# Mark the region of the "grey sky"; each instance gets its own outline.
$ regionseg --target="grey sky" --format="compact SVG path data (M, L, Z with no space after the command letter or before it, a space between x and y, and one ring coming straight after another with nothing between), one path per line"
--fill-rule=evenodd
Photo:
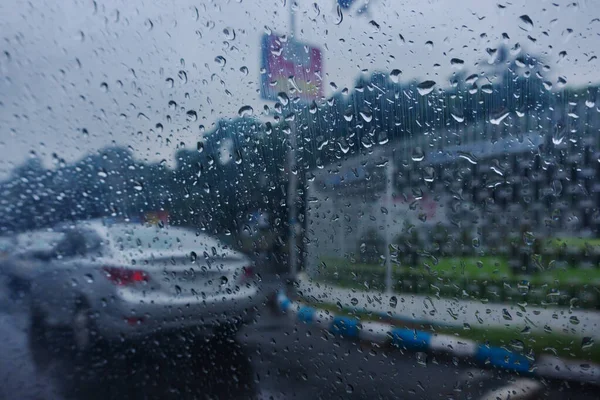
M241 106L248 104L258 113L267 102L258 97L260 38L267 27L277 33L288 34L288 8L279 0L193 2L189 1L97 1L97 7L90 1L18 1L0 3L0 30L2 37L0 60L0 124L2 131L0 142L0 178L34 151L50 166L53 152L70 162L91 151L113 143L132 147L137 158L152 161L166 159L171 163L174 150L183 142L188 147L194 146L200 134L199 124L205 125L207 130L220 118L235 116ZM571 1L534 1L372 0L368 17L355 15L359 0L338 26L334 0L318 1L319 15L312 1L298 1L296 38L323 49L325 95L333 93L328 82L334 81L340 89L352 85L363 69L387 71L397 68L403 71L402 80L431 79L443 86L452 72L449 59L456 57L465 60L465 69L474 72L482 71L483 65L474 65L487 57L485 48L499 46L504 32L509 35L508 46L519 42L524 49L543 55L550 68L547 78L554 81L561 74L570 85L583 85L590 81L597 82L598 60L591 57L598 53L600 28L600 3L584 0L574 7ZM534 24L530 32L519 28L519 15L528 14ZM185 112L191 108L198 112L198 121L187 122ZM227 59L225 67L213 61L218 55ZM186 84L177 76L180 70L187 71ZM155 130L157 122L165 125L162 134ZM175 110L168 108L170 99L178 104ZM247 77L239 71L242 66L249 68ZM560 51L567 51L567 56L559 62ZM172 89L166 82L167 77L175 81ZM378 22L379 30L369 23L370 19ZM399 39L399 33L406 39L403 45ZM108 91L103 90L102 83L108 84ZM433 41L433 48L424 44Z

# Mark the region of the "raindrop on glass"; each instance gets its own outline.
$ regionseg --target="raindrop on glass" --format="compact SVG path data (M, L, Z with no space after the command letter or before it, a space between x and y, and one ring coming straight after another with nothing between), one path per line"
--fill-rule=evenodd
M393 69L390 73L389 75L392 82L394 83L398 83L399 81L400 75L402 74L401 70L397 69Z
M430 94L433 90L436 84L436 82L431 80L427 80L422 82L417 85L417 89L420 95L424 96Z
M238 114L240 117L251 116L253 113L253 109L251 106L247 105L244 106L243 106L238 110Z

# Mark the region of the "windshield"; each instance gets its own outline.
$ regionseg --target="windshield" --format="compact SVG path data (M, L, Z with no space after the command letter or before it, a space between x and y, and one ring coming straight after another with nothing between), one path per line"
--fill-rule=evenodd
M597 398L600 371L600 152L599 59L600 3L591 0L511 1L439 0L285 0L71 1L18 0L0 5L0 347L0 398L37 399L195 399L416 398L519 399Z

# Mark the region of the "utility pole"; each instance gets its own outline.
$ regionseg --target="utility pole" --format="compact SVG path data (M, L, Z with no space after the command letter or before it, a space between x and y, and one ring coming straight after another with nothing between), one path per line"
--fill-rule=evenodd
M297 275L297 260L296 237L296 207L297 181L296 158L297 134L294 117L294 120L289 121L290 133L290 141L289 139L290 148L288 152L288 171L289 177L288 184L287 203L289 214L288 213L289 236L289 271L292 276ZM295 11L294 0L289 0L290 6L289 5L290 16L290 42L294 40L295 36ZM289 108L292 113L295 112L292 99L289 100Z

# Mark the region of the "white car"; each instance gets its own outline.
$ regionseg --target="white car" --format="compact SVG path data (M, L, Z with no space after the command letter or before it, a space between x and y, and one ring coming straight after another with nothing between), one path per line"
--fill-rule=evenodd
M251 261L244 255L228 248L212 237L186 229L135 224L117 224L106 226L100 222L82 223L60 229L64 237L48 255L45 267L31 280L31 340L44 344L54 333L67 334L71 347L79 351L89 350L100 340L110 340L139 337L160 332L190 327L198 327L211 331L216 327L235 328L245 321L253 319L254 311L261 300Z

